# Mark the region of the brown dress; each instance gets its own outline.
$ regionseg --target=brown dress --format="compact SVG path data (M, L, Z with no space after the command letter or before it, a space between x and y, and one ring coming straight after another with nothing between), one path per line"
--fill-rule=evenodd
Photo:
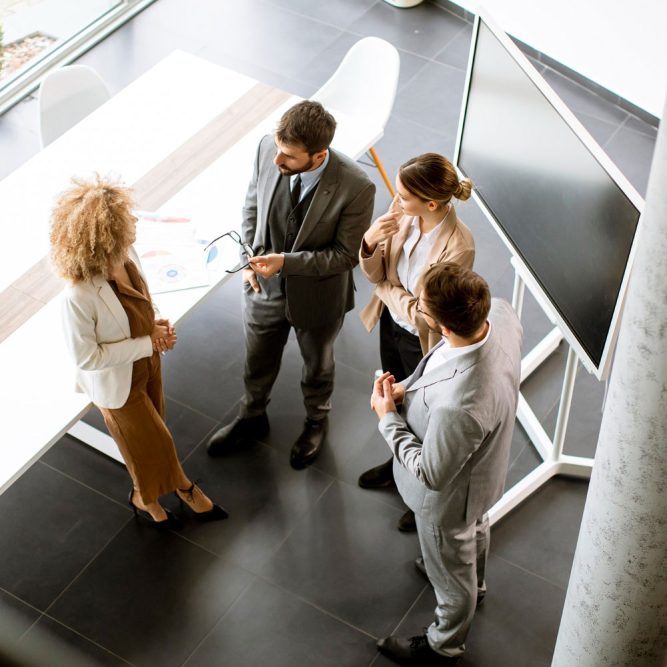
M165 423L165 404L161 374L160 353L154 352L152 356L134 361L131 388L127 401L121 408L115 409L100 408L109 432L118 446L134 485L145 504L157 501L158 497L175 490L184 479L184 474L177 457L173 439ZM125 265L131 284L113 280L108 281L128 316L132 338L150 335L153 330L155 315L147 287L134 263L128 260Z

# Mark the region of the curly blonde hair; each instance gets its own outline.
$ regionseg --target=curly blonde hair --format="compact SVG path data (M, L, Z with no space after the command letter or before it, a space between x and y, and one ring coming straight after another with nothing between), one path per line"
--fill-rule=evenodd
M126 257L127 252L135 237L135 218L131 211L133 204L132 191L128 188L101 178L97 173L92 181L72 178L72 187L60 194L52 214L50 237L52 261L60 275L73 283L90 280L93 276L100 275L106 279L111 267Z

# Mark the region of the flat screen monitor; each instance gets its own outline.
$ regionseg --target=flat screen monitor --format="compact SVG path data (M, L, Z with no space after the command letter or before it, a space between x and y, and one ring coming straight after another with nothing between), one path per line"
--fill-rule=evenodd
M457 168L474 182L476 200L542 292L554 309L553 316L588 369L599 378L605 377L613 346L643 200L506 34L493 26L486 18L476 17L455 157Z

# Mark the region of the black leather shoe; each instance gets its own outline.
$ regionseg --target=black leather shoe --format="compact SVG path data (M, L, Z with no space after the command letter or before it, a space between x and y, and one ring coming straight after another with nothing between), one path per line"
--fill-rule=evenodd
M321 449L328 426L328 419L326 418L317 421L307 418L302 432L293 446L290 455L290 464L295 469L302 469L315 460Z
M430 583L427 573L423 557L420 556L414 561L415 567L420 574ZM478 590L477 595L476 603L476 607L479 607L482 603L486 594L485 591Z
M267 434L269 430L269 422L266 413L260 415L251 417L244 417L238 416L229 424L216 431L210 438L207 444L207 451L209 455L213 457L222 455L232 450L241 444L261 438Z
M408 509L400 518L397 524L398 530L402 532L413 532L417 531L415 517L413 511Z
M380 465L370 469L365 472L359 477L358 482L359 486L366 489L374 489L391 487L395 485L393 474L393 457L386 462Z
M437 653L431 648L425 635L421 635L409 638L403 638L392 636L381 639L377 642L378 649L381 653L399 664L420 667L454 665L458 661L458 657L448 657Z

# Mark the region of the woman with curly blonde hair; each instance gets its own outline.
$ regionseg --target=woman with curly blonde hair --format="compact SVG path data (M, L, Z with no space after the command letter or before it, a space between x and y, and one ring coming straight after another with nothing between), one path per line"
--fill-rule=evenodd
M67 346L77 367L77 389L87 394L100 409L106 424L122 455L133 483L128 500L134 511L161 528L174 528L179 525L174 516L160 505L158 497L173 491L200 520L225 519L228 515L187 478L178 460L172 437L164 421L165 407L161 375L160 353L174 348L177 335L167 319L157 319L137 255L132 246L136 237L136 219L132 212L132 195L129 189L96 176L92 181L74 179L72 187L60 195L53 213L50 237L52 259L58 273L70 283L64 292L62 313Z

